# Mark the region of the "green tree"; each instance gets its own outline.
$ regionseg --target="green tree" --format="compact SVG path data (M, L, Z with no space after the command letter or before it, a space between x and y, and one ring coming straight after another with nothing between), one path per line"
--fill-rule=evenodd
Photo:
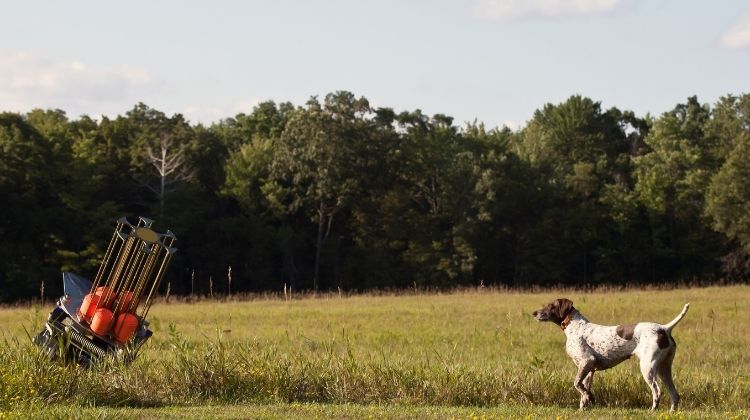
M748 139L750 135L750 93L738 96L729 95L721 98L714 107L712 120L707 124L706 131L715 138L715 147L712 151L716 166L721 168L712 177L707 193L705 214L710 218L713 228L727 236L729 240L728 253L721 258L723 274L732 279L747 279L750 275L750 243L748 239L748 198L747 169Z
M291 116L277 142L269 178L270 185L263 189L271 205L287 214L302 212L312 219L317 227L312 281L314 291L319 288L321 258L322 247L328 239L336 216L350 204L351 200L360 192L362 175L367 174L373 161L362 150L370 140L369 133L371 111L366 98L356 98L349 91L326 95L323 105L315 98L310 99L305 108L300 109Z
M401 204L393 209L396 213L390 215L390 224L398 227L390 230L404 243L401 259L411 266L415 283L427 286L444 286L449 284L466 283L472 281L477 256L470 242L471 228L474 219L471 205L475 183L475 167L477 163L478 145L464 139L450 117L440 114L429 117L418 110L413 112L401 112L396 120L403 135L401 143L402 157L394 168L399 181Z
M632 114L613 108L603 112L599 103L580 96L573 96L561 104L548 104L534 113L534 117L515 139L513 146L517 152L545 182L544 199L539 202L547 207L539 217L539 223L528 233L534 260L538 261L533 270L537 276L552 282L580 282L605 281L604 277L618 271L614 266L623 265L613 261L612 256L618 254L617 242L612 240L610 201L612 190L627 190L630 167L630 156L639 146L637 133L641 127L639 122Z
M705 128L711 117L710 107L703 105L693 96L684 104L680 104L657 119L645 140L649 148L648 152L635 159L635 191L649 214L653 240L651 252L664 267L672 278L683 278L715 272L715 264L720 248L720 238L708 228L709 224L704 215L705 193L716 167L716 161L712 152L716 147L715 138L706 134Z
M36 295L43 281L49 286L56 275L54 264L54 251L64 238L60 227L66 220L60 210L64 207L56 190L60 164L68 153L63 146L58 148L28 122L28 118L12 113L0 113L0 200L3 204L3 216L0 221L0 301ZM61 116L55 112L55 119Z
M226 119L212 126L211 130L222 139L229 150L234 151L257 136L265 138L279 138L295 108L291 103L286 102L278 104L272 101L265 101L255 106L250 114L241 113L232 118Z
M712 178L707 192L706 205L706 214L711 217L713 227L741 245L746 251L750 252L750 164L750 131L738 137L734 148L730 153L726 161L719 171Z
M252 231L263 232L255 236L249 255L261 255L256 250L271 252L271 258L266 254L259 265L268 265L270 261L280 260L279 267L273 267L274 272L280 271L287 280L290 287L296 288L299 283L299 262L296 256L300 249L304 247L303 235L295 234L295 229L301 229L298 225L296 218L288 214L283 204L275 201L277 185L271 181L271 168L274 161L279 138L284 130L289 119L296 111L290 103L284 103L277 105L271 101L258 104L250 114L240 114L211 127L211 132L215 134L229 150L229 156L225 166L225 178L220 190L222 196L234 198L241 207L244 213L239 217L252 227ZM273 288L281 287L274 278Z
M516 134L507 129L486 131L482 125L471 124L466 127L463 134L466 139L477 144L472 178L475 183L470 204L472 210L469 217L463 217L464 226L471 227L471 241L476 257L475 278L486 284L499 283L511 286L520 286L540 277L532 248L531 236L547 205L547 187L538 171L510 151L510 145L514 143Z
M98 264L102 255L97 240L102 236L107 237L111 229L110 222L118 216L117 206L106 197L107 193L102 191L103 185L102 181L108 174L109 167L103 154L97 123L85 116L76 121L69 121L61 110L34 110L27 115L27 120L50 144L55 156L54 163L48 165L48 170L55 174L53 187L62 204L55 210L59 218L69 222L61 224L55 237L52 264L62 271L70 271L85 274Z
M158 219L163 222L168 222L165 212L167 197L177 189L193 180L195 176L195 168L192 161L187 158L188 150L195 147L196 139L192 128L180 113L169 117L159 111L140 103L126 114L126 119L130 141L131 170L134 178L156 198L154 207L158 208ZM147 203L154 203L143 195L140 197Z

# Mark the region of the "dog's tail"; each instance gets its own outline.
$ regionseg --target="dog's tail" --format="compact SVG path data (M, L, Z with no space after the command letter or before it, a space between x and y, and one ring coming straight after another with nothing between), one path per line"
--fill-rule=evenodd
M663 325L663 327L667 332L671 333L671 330L681 321L688 311L689 307L689 303L687 303L679 315L669 323L665 325Z

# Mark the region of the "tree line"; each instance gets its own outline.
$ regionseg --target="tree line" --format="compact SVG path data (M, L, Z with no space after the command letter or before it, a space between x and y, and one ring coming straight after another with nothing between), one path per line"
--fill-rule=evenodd
M10 301L39 295L42 286L49 297L61 293L60 271L71 271L90 276L98 264L119 215L156 218L156 228L177 233L179 251L167 276L172 293L282 290L355 290L418 287L444 288L485 284L518 287L535 285L647 284L685 282L746 281L750 273L750 95L726 95L710 106L692 97L657 117L601 107L600 103L581 95L539 108L522 129L488 128L478 121L457 125L451 116L371 107L367 99L348 92L336 92L301 104L267 102L211 125L192 125L180 114L169 116L142 103L117 118L69 118L58 108L0 115L0 301Z

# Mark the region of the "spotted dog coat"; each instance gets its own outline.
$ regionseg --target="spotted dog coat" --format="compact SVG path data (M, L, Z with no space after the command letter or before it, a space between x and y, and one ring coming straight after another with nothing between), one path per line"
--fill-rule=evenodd
M688 311L689 304L685 305L682 311L676 318L666 325L647 322L614 326L605 326L592 323L573 307L573 302L567 299L557 299L531 314L539 321L548 321L553 322L562 328L567 338L566 351L578 368L573 386L581 393L579 408L583 409L595 401L591 389L594 372L610 368L635 355L640 361L640 370L652 393L652 411L657 407L662 393L656 379L657 375L670 394L671 402L670 410L676 410L680 399L673 382L671 369L676 349L676 343L671 335L671 331L682 319Z

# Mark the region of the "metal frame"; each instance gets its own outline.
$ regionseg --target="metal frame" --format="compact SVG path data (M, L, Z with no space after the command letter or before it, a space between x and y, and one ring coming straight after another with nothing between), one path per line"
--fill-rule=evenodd
M52 359L61 359L87 366L95 365L110 355L117 357L128 363L135 358L139 349L153 335L146 318L156 293L174 254L177 250L173 246L177 239L171 231L161 234L151 230L152 220L140 217L135 226L123 217L118 219L114 233L93 282L73 273L63 273L64 295L57 301L56 306L50 313L43 329L33 340ZM98 334L91 329L90 321L81 312L84 299L88 294L94 294L101 285L107 296L101 296L102 308L110 309L114 320L121 313L135 314L138 324L132 337L126 342L118 342L111 333ZM124 299L125 293L129 294L130 300Z

